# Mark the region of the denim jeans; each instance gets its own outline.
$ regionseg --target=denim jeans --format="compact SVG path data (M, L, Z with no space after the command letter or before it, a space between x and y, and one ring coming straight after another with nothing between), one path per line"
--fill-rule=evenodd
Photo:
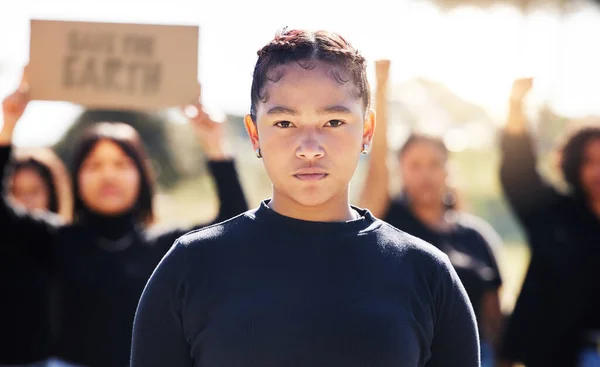
M600 367L600 353L598 349L599 348L589 347L584 349L580 352L577 367Z
M495 357L493 349L489 343L485 341L481 341L480 347L481 353L481 367L494 367L495 363L494 358L495 360Z

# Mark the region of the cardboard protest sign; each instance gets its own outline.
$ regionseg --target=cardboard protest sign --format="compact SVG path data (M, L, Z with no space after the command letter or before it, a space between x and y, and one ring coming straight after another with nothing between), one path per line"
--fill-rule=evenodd
M197 98L198 88L197 80L199 30L197 26L184 26L60 21L41 20L31 20L29 75L31 98L35 100L52 100L69 101L93 108L150 109L185 105Z

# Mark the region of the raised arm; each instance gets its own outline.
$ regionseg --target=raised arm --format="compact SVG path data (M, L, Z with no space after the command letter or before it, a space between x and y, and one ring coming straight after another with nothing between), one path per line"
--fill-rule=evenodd
M4 122L0 131L0 235L2 246L13 245L23 250L30 250L37 256L44 254L52 248L51 244L57 229L60 224L57 216L47 213L32 215L20 207L12 205L6 196L6 185L9 181L7 176L12 147L12 139L14 130L19 120L23 114L29 101L29 95L27 75L25 70L19 89L4 99L2 106Z
M526 127L527 120L524 111L524 100L532 86L532 78L516 80L513 85L510 101L509 119L501 137L501 165L500 178L504 193L514 212L525 227L529 230L546 211L548 207L559 194L548 184L542 178L537 169L537 156L532 138Z
M380 60L376 62L376 100L375 104L376 120L376 129L371 149L367 174L359 201L359 206L368 209L377 217L383 217L388 209L390 199L388 183L389 179L389 173L387 163L387 153L388 149L387 136L388 110L388 84L390 60Z
M199 98L196 103L186 108L186 114L200 144L208 160L207 164L210 172L213 176L219 201L219 211L217 216L212 222L197 224L191 227L174 229L162 235L159 241L170 247L177 238L190 231L201 228L224 221L248 210L248 205L239 179L234 160L225 143L224 122L213 120L204 110Z
M197 113L188 116L197 136L199 142L208 158L208 166L215 180L216 188L218 195L220 204L219 213L213 222L197 226L201 227L226 220L243 212L248 210L246 199L238 177L233 158L226 147L224 127L225 121L215 121L205 112L199 100L194 106Z

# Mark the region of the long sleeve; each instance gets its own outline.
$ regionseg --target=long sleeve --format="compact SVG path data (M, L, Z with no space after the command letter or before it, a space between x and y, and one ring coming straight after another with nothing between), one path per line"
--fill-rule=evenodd
M434 337L431 347L431 359L426 363L426 367L458 366L465 367L480 367L479 337L474 312L465 290L450 262L446 260L444 271L439 275L441 279L435 294L435 307L436 315Z
M150 278L141 297L136 313L133 330L131 358L131 367L161 367L165 366L184 367L193 365L188 344L184 332L182 311L186 290L185 285L186 281L187 267L183 246L176 243L163 259Z
M248 210L248 206L246 200L233 159L228 161L208 161L208 167L215 180L216 187L220 204L219 212L215 220L211 223L199 226L202 227L224 221L239 214Z
M500 175L500 180L506 197L512 209L526 229L530 231L540 219L540 214L544 214L552 202L560 196L553 188L542 179L536 167L536 155L531 137L527 134L519 135L514 135L502 133L501 149L502 157Z
M23 248L40 256L49 252L57 230L60 225L59 217L50 213L39 213L33 214L29 213L23 209L10 204L6 196L6 190L5 185L8 180L6 175L11 154L11 146L0 146L0 193L2 194L0 200L0 238L2 241L2 245L11 244L18 246L25 244L36 247L34 248Z

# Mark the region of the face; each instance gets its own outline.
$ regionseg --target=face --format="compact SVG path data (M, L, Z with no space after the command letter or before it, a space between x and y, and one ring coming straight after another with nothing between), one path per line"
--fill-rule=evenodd
M580 177L583 188L587 195L595 201L600 199L600 139L594 139L586 145L584 153L584 161L581 170L581 177Z
M446 160L445 153L438 147L429 142L423 142L419 141L412 144L404 153L400 159L400 167L403 180L403 186L411 201L416 205L429 206L440 205L446 190L447 171L445 166Z
M41 175L34 168L21 168L14 173L12 180L11 195L15 201L29 210L39 209L42 210L48 210L50 203L50 194L49 189Z
M348 206L348 189L349 183L356 169L363 144L370 144L374 128L374 116L370 111L365 118L365 107L357 95L356 86L351 81L340 85L330 74L335 67L318 61L315 69L307 70L294 63L280 67L284 77L267 85L268 101L257 105L256 124L246 115L245 123L255 149L260 148L266 170L273 184L273 201L284 202L288 205L299 207L321 207L325 205Z
M83 162L78 178L79 194L83 202L88 209L94 212L105 215L119 215L133 208L137 199L140 188L141 178L133 160L115 143L107 140L100 140Z

